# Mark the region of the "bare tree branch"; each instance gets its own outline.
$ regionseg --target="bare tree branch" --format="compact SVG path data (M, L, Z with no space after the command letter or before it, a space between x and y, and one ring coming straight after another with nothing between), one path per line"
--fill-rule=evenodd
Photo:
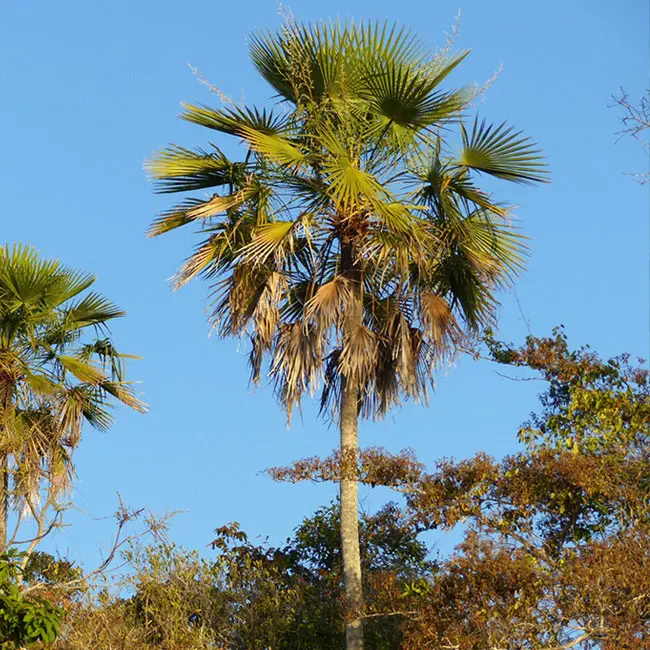
M622 137L630 136L639 142L648 153L650 153L650 134L648 131L650 128L650 89L646 91L645 95L641 97L639 102L635 103L631 101L627 92L622 87L619 95L612 95L613 104L610 106L617 106L623 109L624 113L620 119L623 127L617 134L619 141ZM647 183L650 179L650 170L645 172L628 174L635 178L641 184Z

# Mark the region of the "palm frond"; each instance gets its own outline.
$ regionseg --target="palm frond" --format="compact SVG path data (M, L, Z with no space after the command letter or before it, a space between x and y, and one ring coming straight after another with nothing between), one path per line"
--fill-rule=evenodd
M437 90L438 83L437 76L431 77L422 74L420 70L408 65L396 66L391 62L379 61L368 73L363 94L377 114L382 116L385 124L389 125L393 124L415 130L441 123L458 116L469 100L468 92L462 90L449 92Z
M107 379L104 373L92 363L84 360L78 357L65 355L57 355L58 362L77 379L81 382L88 383L92 385L97 385L106 381Z
M320 285L311 298L306 302L304 313L306 319L315 322L319 331L325 332L332 327L340 329L342 326L344 315L352 297L348 281L344 276L338 275Z
M458 324L448 303L441 297L423 290L419 297L419 319L425 332L440 355L445 355L448 351L456 349L463 338L462 330Z
M306 393L312 393L319 382L322 370L324 343L323 338L315 331L299 322L291 325L283 325L279 330L273 348L273 355L270 373L275 385L277 395L284 407L289 421L293 410L296 406L300 407L301 398Z
M253 150L263 155L270 160L278 164L283 165L295 170L305 165L307 161L307 157L303 151L288 139L282 135L277 133L269 133L246 126L241 128L240 136L250 145Z
M78 330L90 326L105 326L107 321L125 316L126 312L120 309L113 303L100 294L95 292L91 292L84 295L83 298L72 304L67 305L65 309L62 313L62 318L67 328L73 328Z
M260 132L270 134L278 134L284 132L286 128L286 118L281 115L277 115L265 108L261 109L244 107L231 107L218 110L204 106L185 103L183 105L184 110L180 117L189 122L231 135L241 136L243 128L248 128Z
M88 422L92 427L100 431L106 431L113 425L113 418L106 406L103 392L96 386L85 384L70 387L62 397L58 406L57 415L60 430L66 437L72 447L76 446L79 442L84 421Z
M133 360L141 360L142 358L138 356L119 352L113 343L108 337L101 339L97 339L89 343L82 345L77 354L78 357L84 360L91 360L96 357L106 371L110 371L113 381L123 381L125 377L125 366L124 362L126 359Z
M152 159L145 164L145 169L155 182L156 192L161 193L171 193L198 190L213 187L229 186L233 188L243 183L247 164L232 162L221 151L214 147L212 152L207 152L201 149L191 150L173 144L157 153Z
M195 251L182 265L173 279L173 289L179 289L201 273L209 277L215 275L228 252L232 251L234 256L234 251L239 249L231 237L231 233L222 230L212 234L209 238L198 245Z
M49 397L56 394L60 388L60 384L48 374L36 369L27 366L23 368L24 379L30 391L41 399L45 397Z
M506 224L497 224L487 218L485 212L478 210L462 221L463 236L461 245L464 250L473 260L475 267L487 277L496 283L503 281L507 284L520 272L524 269L527 254L526 237Z
M293 234L298 222L288 221L277 221L261 225L254 230L251 242L240 249L240 257L247 262L256 265L264 265L270 257L281 252L285 248L291 249L293 245Z
M148 405L137 397L135 390L131 383L119 381L103 381L100 386L103 391L117 399L121 403L139 413L146 413L148 410Z
M353 160L343 144L339 141L334 133L326 132L321 137L321 141L330 153L323 162L323 171L326 181L329 198L344 211L348 211L354 207L358 208L364 202L369 203L387 198L388 193L373 175L361 169L357 161Z
M234 194L224 196L215 194L207 200L189 199L165 212L152 222L147 232L147 237L155 237L185 225L198 221L204 221L228 211L237 208L246 202L255 193L255 188L246 185Z
M541 153L532 140L503 123L497 126L487 124L484 120L479 122L477 117L474 122L472 130L469 134L466 128L462 126L463 149L458 163L465 167L492 175L499 178L521 183L548 182L548 172Z
M346 381L356 386L366 386L372 383L377 362L378 346L378 338L376 334L360 324L347 334L343 343L338 360L338 370Z
M112 421L107 411L113 394L126 405L141 411L143 406L130 389L113 389L105 371L124 377L121 361L126 357L116 352L110 339L87 341L87 329L107 330L107 323L125 313L99 294L88 290L94 282L94 275L69 269L56 260L44 260L30 247L15 245L0 248L0 371L6 384L0 411L3 428L0 444L12 467L11 506L16 509L27 506L31 510L42 492L56 499L61 491L69 488L73 476L72 453L80 439L84 421L101 429L107 429ZM101 368L93 360L100 360Z

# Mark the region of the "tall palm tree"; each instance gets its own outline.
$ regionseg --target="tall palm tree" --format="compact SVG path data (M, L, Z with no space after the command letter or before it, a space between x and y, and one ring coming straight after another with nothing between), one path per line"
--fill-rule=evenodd
M466 89L446 90L440 86L468 53L447 57L430 52L411 32L384 24L321 23L308 26L289 24L276 33L258 33L252 37L250 52L253 64L277 94L278 106L270 109L227 104L221 108L185 104L182 119L234 137L243 145L241 160L231 160L218 146L192 150L173 145L157 153L146 167L163 194L216 188L212 195L194 195L161 214L148 233L154 237L182 226L199 227L202 240L177 273L177 287L200 275L211 283L213 300L211 318L220 336L250 335L252 380L259 381L265 360L279 400L289 416L303 395L323 385L320 410L339 424L342 465L340 485L341 538L348 619L346 623L347 649L363 648L361 571L359 558L356 466L358 418L379 417L404 400L425 401L437 364L494 318L495 291L509 282L521 267L526 253L521 236L509 226L507 209L475 185L480 173L519 183L543 181L547 175L538 150L528 139L504 124L494 126L475 120L467 127L465 113L473 94ZM460 131L456 149L453 145L451 126Z
M125 314L100 294L89 290L96 278L89 274L70 270L56 261L40 259L36 250L25 246L0 247L0 552L6 548L9 508L34 510L43 482L52 498L68 487L72 472L71 455L80 439L84 421L103 431L111 425L110 407L112 398L140 412L146 409L124 378L124 360L131 356L118 353L110 339L108 322Z

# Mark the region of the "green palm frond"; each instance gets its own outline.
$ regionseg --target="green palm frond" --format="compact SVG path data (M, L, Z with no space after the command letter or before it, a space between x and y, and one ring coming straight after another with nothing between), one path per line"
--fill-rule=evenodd
M306 164L307 160L305 153L288 139L282 135L277 133L269 133L246 126L242 126L240 133L241 137L248 143L253 150L261 154L270 160L280 165L284 165L295 170Z
M136 355L121 353L116 349L111 339L107 338L97 339L81 346L77 353L78 358L87 361L96 358L105 370L110 372L113 381L123 381L125 378L125 360L141 360L142 358Z
M198 246L195 251L183 264L174 278L173 283L174 288L177 289L185 285L191 280L201 274L205 274L209 277L215 275L224 257L229 250L232 250L232 242L226 232L220 232L214 234Z
M160 216L153 221L146 232L147 237L154 237L160 235L196 221L192 216L194 209L203 205L205 201L195 198L190 198L175 206L162 212Z
M430 206L436 213L448 212L471 212L478 208L488 211L501 218L505 217L508 212L505 207L493 201L490 195L484 192L473 183L467 169L457 167L441 157L440 146L427 150L409 173L409 183L416 186L415 198L419 203Z
M489 326L493 324L497 302L484 275L476 269L471 256L465 255L461 250L448 255L437 264L431 282L431 286L435 293L445 299L449 304L452 310L457 310L467 325L471 335L484 326Z
M485 120L479 122L477 117L474 122L472 130L469 134L466 128L462 127L463 148L459 161L460 165L507 180L522 183L548 182L548 172L540 151L532 140L503 123L497 126L486 123Z
M181 118L189 122L227 134L241 136L243 127L269 134L277 134L285 132L287 126L287 122L285 117L264 109L241 107L224 108L217 110L204 106L185 103L183 106L184 110L181 114Z
M320 141L327 150L328 154L322 163L322 172L324 176L329 198L344 209L358 207L364 201L368 204L388 198L388 193L382 186L374 175L361 169L358 161L353 160L343 144L337 138L335 133L328 130L320 136Z
M162 213L159 218L153 221L147 232L147 237L154 237L196 221L205 221L239 207L256 194L258 188L251 186L245 186L233 194L224 196L216 194L205 200L191 198Z
M78 381L94 385L98 385L107 380L105 374L90 361L86 361L77 357L64 355L58 355L57 359L61 365L75 377Z
M289 25L279 33L259 32L251 36L250 55L253 63L260 73L282 98L296 104L306 97L317 99L336 91L335 85L340 78L344 51L341 46L341 34L339 30L321 25L312 30L305 26Z
M148 405L138 398L132 384L126 382L114 381L103 381L100 386L102 391L113 397L123 404L139 413L146 413L148 410Z
M437 76L430 78L411 66L396 66L391 62L380 62L371 69L365 81L364 98L368 100L371 106L387 125L394 125L418 129L441 123L459 115L469 100L468 92L462 90L449 92L437 90L438 83ZM455 61L453 67L460 62Z
M405 27L400 27L395 23L391 24L387 21L369 21L357 24L353 22L346 24L350 52L357 52L359 57L369 63L379 60L390 61L397 65L404 65L409 63L415 66L419 65L428 56L428 50L420 38L411 30Z
M212 152L207 152L201 149L192 150L172 145L156 154L150 161L145 164L145 169L156 182L156 191L160 193L171 193L198 190L213 187L229 186L234 187L243 183L246 169L245 163L235 163L230 161L221 151L214 147Z
M462 221L463 235L461 245L469 256L473 258L475 267L483 272L496 283L503 281L507 284L520 272L524 269L527 255L526 237L506 224L499 224L485 218L485 212L477 211Z
M30 391L39 397L49 397L55 395L60 388L60 384L48 374L38 370L34 371L28 367L24 367L24 379Z
M252 36L250 48L251 59L258 71L282 98L296 104L307 99L318 102L327 97L336 97L345 94L358 92L363 86L363 79L370 64L378 60L389 61L398 66L404 64L418 65L426 56L427 51L415 34L406 29L380 22L352 23L342 24L339 20L308 25L288 25L278 33L258 32Z
M74 328L78 330L91 326L100 326L105 327L108 321L125 316L126 312L117 307L116 305L97 292L91 292L85 294L81 299L74 303L67 306L62 312L62 316L67 328Z
M61 281L61 292L58 298L58 304L60 305L74 298L85 291L93 285L96 280L95 275L85 272L65 269L65 277Z
M263 265L272 255L279 253L284 247L293 247L293 239L292 235L297 224L292 221L277 221L262 225L255 229L253 236L252 241L241 249L240 254L243 260L254 265Z
M58 406L57 415L60 431L65 434L69 444L73 447L77 445L80 438L84 421L88 422L92 427L100 431L107 431L113 425L113 417L107 408L104 391L95 386L85 384L81 384L70 388L62 395Z
M0 258L0 295L4 303L5 308L9 310L23 306L31 306L41 300L44 295L48 295L51 304L59 304L61 289L67 280L67 272L58 261L42 260L38 257L38 252L31 248L17 244L10 248L6 244Z

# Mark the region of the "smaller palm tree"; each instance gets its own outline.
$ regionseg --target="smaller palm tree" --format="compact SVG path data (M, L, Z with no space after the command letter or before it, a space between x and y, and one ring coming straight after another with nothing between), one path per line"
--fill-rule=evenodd
M80 440L84 422L100 430L107 430L112 423L111 406L115 400L141 413L146 410L145 404L137 398L132 385L125 381L124 360L133 356L119 353L113 345L108 328L108 322L126 314L97 292L89 291L96 279L93 275L68 269L58 261L42 260L33 248L15 244L0 249L0 552L7 547L7 514L11 508L36 515L36 504L44 484L50 497L55 498L68 488L73 475L72 454Z

